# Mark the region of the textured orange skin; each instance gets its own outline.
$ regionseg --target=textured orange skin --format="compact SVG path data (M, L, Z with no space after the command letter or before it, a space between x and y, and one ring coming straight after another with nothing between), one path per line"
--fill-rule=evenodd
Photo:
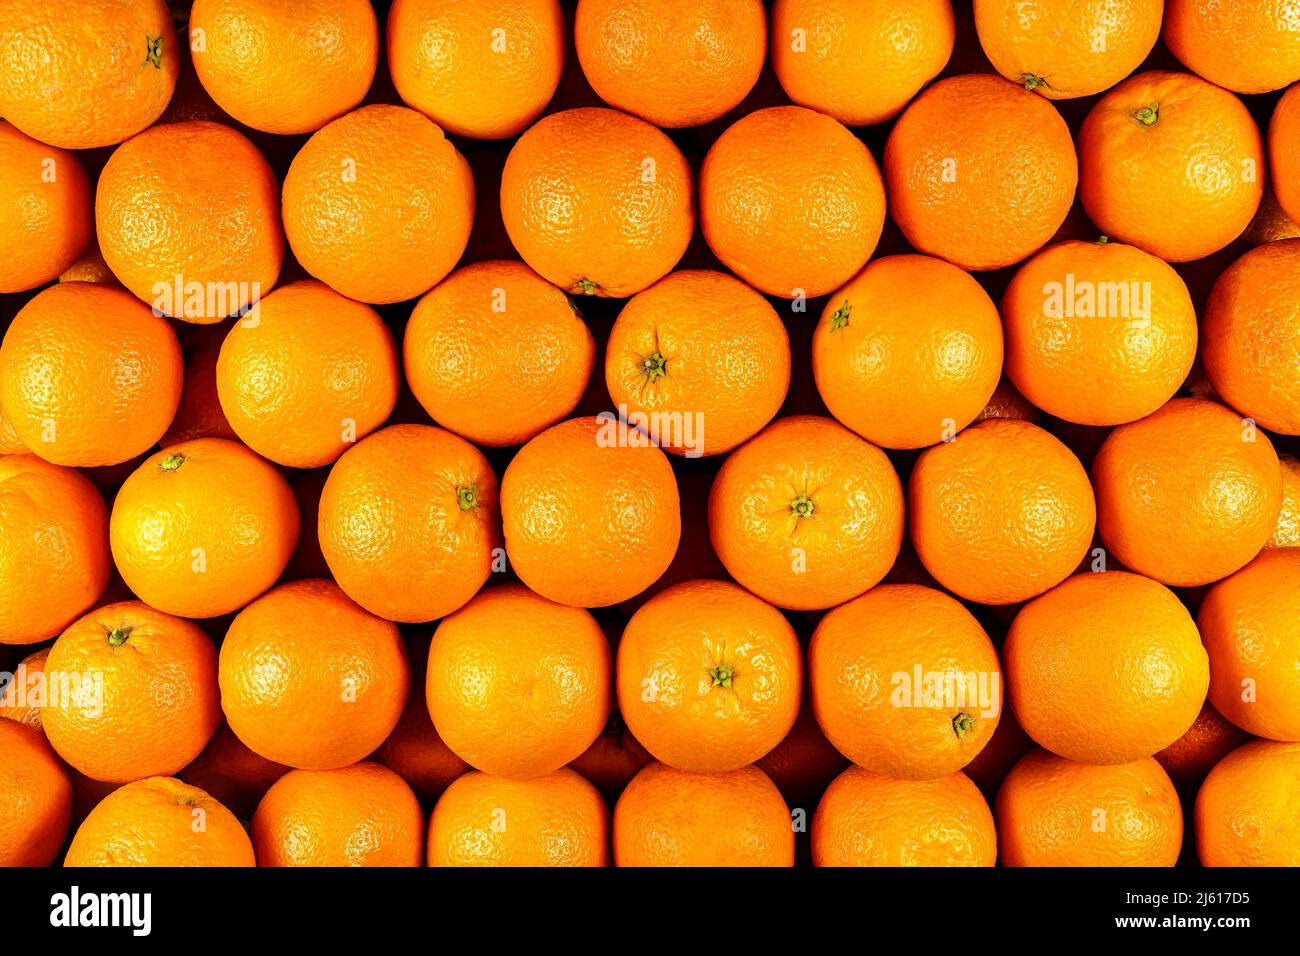
M1102 445L1093 463L1092 476L1097 498L1098 528L1102 541L1126 567L1168 585L1191 587L1215 582L1244 566L1261 550L1276 526L1282 503L1281 468L1271 442L1264 433L1247 427L1239 416L1220 405L1201 399L1175 398L1149 417L1116 428Z
M1 399L0 401L0 455L14 455L27 453L27 449L9 421L4 414Z
M59 854L69 828L72 808L72 786L67 773L46 740L36 728L11 720L0 720L0 751L5 757L0 763L0 867L48 867Z
M609 866L609 810L594 786L572 769L561 768L549 774L526 780L515 780L474 771L456 779L437 802L430 820L427 848L427 865L439 867L597 867Z
M781 742L754 764L770 777L791 809L801 809L810 814L833 779L849 766L849 761L827 740L814 715L810 693L805 693L799 713L789 732Z
M817 808L811 830L813 864L820 867L993 867L997 857L997 839L993 816L982 794L969 778L960 772L925 780L895 780L858 767L850 767L831 783Z
M353 764L378 748L396 725L407 698L410 681L409 665L396 625L362 610L331 581L307 580L280 585L247 606L233 620L221 646L219 669L222 708L233 731L255 754L298 769L329 770Z
M772 107L748 114L720 135L705 158L700 174L700 213L703 235L716 256L741 278L764 293L789 299L824 295L846 282L865 264L879 240L886 209L885 191L877 164L867 148L842 125L828 116L800 107Z
M175 86L179 67L177 40L170 11L164 0L45 0L0 0L0 115L35 139L66 149L94 148L118 143L148 127L163 113ZM161 44L156 64L147 54L150 39Z
M65 867L250 867L255 865L254 849L242 825L228 809L205 792L171 777L151 777L124 785L108 794L96 805L77 830L64 861Z
M1218 277L1205 311L1202 357L1206 373L1217 394L1238 411L1275 433L1300 436L1300 238L1274 241L1251 249Z
M425 805L432 805L452 781L470 769L469 765L452 751L440 737L431 720L426 695L427 642L422 646L408 646L407 651L411 667L411 682L406 703L396 727L372 757L401 776Z
M1197 77L1179 72L1149 71L1135 75L1106 94L1090 111L1079 132L1080 198L1091 220L1112 239L1136 246L1172 263L1200 259L1224 247L1245 230L1260 206L1265 176L1263 140L1248 110L1236 96ZM1134 112L1158 106L1158 115L1152 126L1145 125Z
M469 165L439 127L417 111L390 105L371 105L350 112L316 132L296 155L284 180L282 199L285 230L293 253L306 271L346 297L369 303L394 303L421 295L450 273L466 246L474 217L475 189Z
M0 456L0 605L12 611L0 616L0 644L30 644L53 638L95 603L106 586L111 568L108 545L108 514L103 498L87 478L70 468L53 465L31 455Z
M1272 184L1278 203L1292 221L1300 221L1300 84L1286 91L1276 106L1268 130L1269 164Z
M92 282L117 286L121 285L104 260L97 241L93 236L81 253L58 277L59 282ZM93 209L91 209L88 221L93 224Z
M1292 4L1275 0L1236 0L1222 4L1207 3L1202 0L1168 0L1165 11L1163 37L1167 46L1189 69L1212 83L1240 93L1261 93L1279 89L1300 79L1300 10Z
M788 809L774 783L754 765L723 773L689 773L657 762L649 764L631 781L616 804L613 816L613 849L615 864L621 867L788 867L794 864L794 836Z
M421 622L443 617L464 605L485 583L491 571L494 550L500 546L497 478L479 450L448 431L425 425L394 425L376 432L345 452L330 472L321 495L318 522L321 551L333 575L348 596L372 613L393 621ZM457 495L472 488L474 505L464 509Z
M1020 725L1010 704L1010 700L1004 689L1002 709L996 728L984 747L962 770L980 789L986 796L992 798L1016 762L1035 745Z
M242 124L272 133L291 134L311 132L358 105L371 85L378 59L379 33L374 8L366 0L195 0L189 16L191 47L201 30L205 49L192 51L193 66L202 84L219 107Z
M449 748L472 766L487 773L521 779L549 774L580 756L606 727L612 693L612 667L608 640L589 612L548 601L516 583L488 589L440 623L430 645L425 697L435 728Z
M712 544L727 571L742 585L776 606L804 610L832 607L862 593L883 579L899 553L904 523L903 489L885 453L830 419L818 416L793 416L777 420L727 458L715 480L709 499L709 525ZM792 504L803 495L813 502L813 514L800 517Z
M1184 383L1197 354L1197 315L1183 279L1165 262L1131 245L1069 241L1047 247L1021 266L1007 288L1001 306L1006 329L1006 372L1022 394L1049 414L1083 425L1116 425L1151 414L1172 397ZM1060 314L1048 315L1046 285L1054 284L1062 291L1052 308ZM1080 288L1100 301L1089 315L1087 301L1079 302ZM1074 301L1068 301L1067 280L1075 283ZM1150 315L1141 307L1149 294ZM1116 289L1113 302L1105 289Z
M74 623L54 643L47 660L47 676L80 675L80 680L68 683L68 692L42 709L43 728L53 747L68 764L95 780L118 783L173 774L188 765L206 746L221 719L217 680L217 652L210 638L194 623L155 610L140 602L132 601L98 607ZM108 638L118 630L128 631L124 644L113 646Z
M1025 606L1013 621L1002 651L1008 688L1020 725L1038 744L1068 759L1094 764L1123 764L1151 755L1178 740L1193 724L1205 700L1210 679L1208 658L1191 616L1174 595L1159 583L1126 571L1077 574Z
M771 56L775 73L791 101L826 114L849 126L875 125L894 117L947 63L954 47L955 27L950 0L777 0L772 10ZM797 51L795 30L803 31Z
M89 182L77 155L36 142L9 123L0 121L0 295L35 288L57 277L75 261L90 240L93 220Z
M986 405L976 417L976 423L987 418L1004 418L1021 420L1040 425L1043 418L1042 410L1024 398L1009 380L1004 375L1000 380L993 394Z
M1027 422L1010 419L987 419L959 433L954 440L924 451L913 470L908 491L911 538L926 569L947 589L968 600L997 605L1013 604L1042 593L1072 574L1089 549L1096 521L1096 506L1087 474L1074 454L1049 432Z
M588 385L594 363L595 345L590 331L567 296L520 262L491 261L472 264L452 273L417 303L406 327L402 346L405 374L413 394L436 422L477 444L495 446L522 444L571 413Z
M629 112L659 126L672 128L698 126L719 118L738 105L755 85L763 65L767 47L766 12L762 0L580 0L574 26L576 50L583 72L596 93L610 106Z
M1272 535L1264 548L1300 548L1300 459L1291 456L1283 455L1278 457L1282 466L1283 492L1282 508Z
M779 410L789 387L791 358L788 334L778 314L762 296L729 275L707 270L686 270L673 273L631 299L624 307L614 325L606 347L605 381L615 408L626 406L627 414L682 413L703 424L702 433L694 435L698 447L686 448L681 436L651 417L648 429L669 452L711 455L729 451L767 425ZM655 354L663 359L662 375L651 378L645 363Z
M1275 192L1276 186L1270 186L1265 189L1260 207L1250 225L1241 237L1248 245L1257 245L1283 239L1300 238L1300 225L1291 219L1278 203ZM1270 169L1276 178L1279 161L1286 162L1270 154L1269 161ZM1300 175L1300 162L1297 162L1297 175Z
M223 439L205 438L174 445L149 457L126 480L117 495L110 518L110 543L116 566L130 590L152 606L172 614L195 618L215 617L236 610L271 587L282 573L295 547L300 532L300 518L294 494L278 470L243 446ZM186 459L176 470L165 470L162 463L176 454Z
M271 168L256 147L238 131L217 123L197 120L154 126L115 150L98 180L95 209L97 235L104 259L125 288L160 312L198 324L214 323L238 312L274 287L283 261L284 238L277 199L278 185Z
M558 0L460 0L452 5L440 0L394 0L387 21L387 59L395 87L403 100L451 133L479 139L501 139L519 134L541 114L557 88L565 62L565 19ZM504 39L505 50L493 46L497 36Z
M423 863L424 819L419 803L409 786L394 772L368 760L333 770L294 770L277 780L262 799L252 820L251 834L259 866L341 867L345 866L418 867Z
M218 338L189 353L185 358L184 379L180 401L170 426L158 442L163 448L200 438L220 438L238 441L238 437L221 407L217 387L217 366L222 338Z
M883 164L891 214L912 246L972 271L994 269L1017 263L1045 244L1062 224L1072 204L1078 176L1074 144L1067 126L1050 102L997 76L970 74L942 79L913 100L895 125L886 144Z
M982 48L997 71L1011 82L1022 83L1050 100L1088 96L1107 89L1129 76L1142 64L1159 38L1164 4L1161 0L1129 0L1120 4L1102 0L1062 3L1051 0L974 0L975 25ZM1096 49L1098 35L1105 35L1104 49Z
M812 365L818 390L834 417L869 441L886 448L920 448L940 442L946 434L969 425L990 400L1001 374L1003 350L1002 324L996 307L981 286L967 273L943 260L915 254L878 258L829 299L813 334Z
M1195 793L1207 775L1220 760L1247 740L1248 735L1224 718L1207 699L1193 724L1179 739L1154 755L1181 793Z
M793 725L799 710L803 679L802 653L794 630L779 611L731 582L703 580L680 583L658 594L639 609L626 626L618 646L617 681L619 711L638 740L661 762L685 771L707 772L734 771L763 757L781 742ZM727 667L726 684L713 672Z
M49 651L47 646L22 659L13 672L13 678L0 695L0 716L26 725L38 730L42 730L41 709L42 700L41 695L45 686L44 667Z
M385 423L397 402L400 374L392 333L372 308L341 296L321 282L305 281L283 286L261 300L242 320L236 322L223 342L217 366L217 390L223 412L241 440L258 453L279 464L296 468L315 468L332 463L353 443Z
M39 293L17 314L0 344L0 405L21 442L38 455L57 464L81 467L118 464L153 447L170 423L181 397L184 364L177 337L167 323L120 289L92 283L60 283Z
M645 748L630 732L617 711L611 711L604 730L584 753L569 763L569 767L591 782L608 799L613 802L637 773L654 759Z
M250 819L262 797L274 782L290 771L289 767L267 759L249 749L234 733L227 722L222 720L212 738L199 757L178 775L186 783L204 790L242 819Z
M1300 866L1300 744L1254 740L1232 752L1212 770L1199 791L1195 806L1196 845L1202 866Z
M1150 756L1124 765L1096 766L1074 762L1036 748L1018 762L1000 788L995 806L1001 865L1019 867L1173 867L1181 850L1183 830L1182 812L1178 796L1167 774Z
M653 445L614 444L613 421L581 417L563 422L538 435L518 452L507 468L502 482L501 507L507 552L514 568L524 583L544 598L577 607L603 607L629 599L653 584L672 562L681 534L680 503L675 479L666 455Z

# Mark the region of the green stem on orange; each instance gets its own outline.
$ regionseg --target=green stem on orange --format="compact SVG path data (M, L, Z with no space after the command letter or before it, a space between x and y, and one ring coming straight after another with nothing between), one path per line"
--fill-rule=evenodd
M188 460L187 456L177 453L173 453L168 455L159 463L159 469L165 472L172 472L177 470Z
M1050 88L1050 86L1044 77L1028 73L1021 73L1021 79L1025 89L1032 92L1040 87Z
M596 293L599 288L598 284L585 277L580 279L575 283L577 290L586 295L591 295Z
M155 37L151 37L146 34L146 62L152 65L157 69L161 69L161 59L163 51L163 39L161 36Z
M713 686L720 686L731 689L734 672L732 668L726 665L720 664L708 670L708 673L713 681Z
M456 492L458 505L462 511L469 511L474 509L478 506L476 485L468 486L457 488Z
M1150 127L1156 125L1159 119L1159 104L1155 104L1137 109L1132 113L1133 117L1145 126Z
M852 305L846 301L830 316L830 331L834 332L848 325L852 310Z
M791 512L798 518L803 518L810 517L815 511L815 502L805 494L801 494L800 496L790 501Z
M122 625L107 632L107 643L112 647L119 647L126 643L133 629L131 625Z
M959 712L952 720L952 724L954 732L958 738L964 737L966 733L970 731L974 724L974 718L970 715L964 712Z
M656 352L644 359L641 365L641 370L647 377L649 382L653 382L667 374L666 367L667 360L658 352Z

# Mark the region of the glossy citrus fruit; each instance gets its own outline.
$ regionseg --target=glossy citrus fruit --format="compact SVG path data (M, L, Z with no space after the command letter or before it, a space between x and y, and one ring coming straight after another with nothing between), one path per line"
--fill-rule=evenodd
M8 122L0 121L0 295L35 288L57 277L77 259L90 240L93 227L90 186L85 171L75 154L34 141Z
M267 759L248 748L234 733L227 722L223 720L200 756L178 775L183 782L203 790L228 808L242 820L251 819L258 803L272 784L292 768Z
M640 742L631 734L617 710L612 709L604 730L584 753L570 763L569 767L589 781L612 803L637 773L654 759Z
M1259 209L1254 219L1241 238L1249 245L1256 245L1281 239L1300 238L1300 225L1295 222L1280 205L1276 197L1277 181L1283 174L1278 173L1279 164L1285 167L1286 159L1279 155L1279 148L1270 138L1269 167L1275 181L1266 187Z
M1292 5L1271 0L1236 0L1228 4L1207 3L1202 0L1168 0L1165 11L1163 37L1167 46L1189 69L1215 84L1240 93L1262 93L1281 88L1300 79L1300 13Z
M1272 184L1278 204L1293 223L1300 219L1300 84L1289 89L1278 102L1274 110L1268 129L1269 164Z
M1234 724L1225 719L1207 699L1194 723L1179 739L1154 755L1179 790L1184 793L1195 793L1207 775L1220 760L1247 740L1249 736Z
M47 867L55 860L64 844L71 818L73 795L69 776L45 738L37 729L12 720L0 720L0 751L4 758L0 763L0 867Z
M1287 455L1280 455L1279 459L1282 466L1283 480L1283 503L1274 532L1264 547L1269 548L1300 548L1300 459Z
M42 730L41 709L48 697L48 682L43 668L49 652L49 647L44 647L22 659L12 672L12 676L0 694L0 716L26 725L38 730Z
M805 692L799 713L786 738L754 764L771 778L792 810L803 810L805 815L811 814L829 784L849 765L849 761L828 741L814 716L810 693Z
M1300 744L1253 740L1227 755L1209 774L1196 797L1195 824L1197 850L1202 866L1259 866L1300 867Z
M212 329L213 334L193 346L182 342L185 359L184 379L180 401L171 423L158 443L164 447L199 438L239 439L221 407L217 387L217 364L226 328L221 325L199 327L202 333Z

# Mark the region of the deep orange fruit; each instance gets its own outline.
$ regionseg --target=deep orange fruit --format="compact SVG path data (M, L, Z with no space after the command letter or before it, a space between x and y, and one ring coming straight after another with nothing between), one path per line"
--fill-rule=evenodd
M47 867L55 860L65 841L72 812L72 786L67 773L45 738L37 729L12 720L0 720L0 752L5 756L0 762L0 867Z
M1281 88L1300 79L1300 16L1292 6L1272 0L1235 0L1227 5L1184 0L1168 0L1165 6L1163 37L1167 46L1189 69L1215 84L1240 93L1262 93Z
M18 292L37 287L59 276L76 260L91 239L93 221L90 186L84 169L74 153L38 143L9 123L0 121L0 294Z
M1300 867L1300 769L1300 743L1253 741L1228 754L1209 774L1198 793L1195 806L1196 850L1203 866L1261 866Z

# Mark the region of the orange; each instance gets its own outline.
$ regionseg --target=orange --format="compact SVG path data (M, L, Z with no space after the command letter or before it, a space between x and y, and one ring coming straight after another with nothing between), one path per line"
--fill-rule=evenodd
M770 777L792 810L802 810L805 816L813 811L828 785L849 765L849 761L827 740L816 720L811 703L811 694L805 692L799 713L789 732L783 740L756 763L757 767Z
M46 700L48 684L44 671L45 664L49 651L47 646L23 658L13 672L11 677L0 692L0 716L32 727L38 730L42 729L41 710Z
M1279 459L1282 466L1283 488L1283 502L1276 526L1265 548L1300 548L1300 459L1283 454Z
M629 784L615 806L613 817L613 854L617 867L788 867L794 864L794 835L788 810L777 788L761 770L752 766L721 773L691 773L656 762L645 767Z
M402 347L407 382L419 402L436 422L477 444L495 446L522 444L569 414L581 398L591 375L596 350L592 334L569 298L520 262L492 261L470 264L452 273L417 303L407 324Z
M275 468L241 445L223 439L207 438L180 443L148 457L126 480L117 495L110 519L110 544L117 569L132 592L157 609L187 617L215 617L240 608L275 584L293 552L300 530L299 512L291 489Z
M1273 189L1276 193L1277 203L1292 221L1300 220L1300 83L1286 91L1275 107L1268 129L1269 162Z
M997 726L984 747L962 770L986 796L992 798L1016 762L1035 745L1020 726L1004 690L1003 707Z
M1179 790L1183 792L1194 793L1214 766L1226 755L1246 741L1247 735L1235 725L1226 720L1207 699L1193 724L1179 739L1154 755Z
M192 348L188 342L181 345L186 352L183 388L175 416L158 443L164 447L199 438L219 438L239 440L221 407L217 387L217 367L221 346L226 330L222 325L196 327L205 334L210 330L215 334L204 338Z
M474 215L475 187L468 164L438 126L416 111L390 105L370 105L350 112L317 131L296 155L285 178L282 197L285 230L292 251L305 270L348 298L370 303L392 303L420 296L449 273L467 245Z
M1300 79L1300 13L1292 5L1271 0L1236 0L1225 4L1207 3L1202 0L1167 0L1163 36L1167 46L1188 68L1213 83L1240 93L1262 93L1281 88Z
M81 0L0 0L0 61L6 65L0 73L0 114L32 138L66 149L94 148L118 143L148 127L164 112L175 86L179 67L177 40L170 11L164 0L98 0L89 4Z
M652 585L668 567L677 548L681 530L679 493L667 458L643 433L627 428L612 417L570 419L539 434L517 453L504 473L500 494L507 554L523 583L548 600L579 607L603 607L629 599Z
M0 762L0 867L48 867L58 856L68 832L72 809L72 787L69 776L39 730L12 720L0 720L0 752L5 756Z
M668 137L650 124L615 110L582 107L548 115L527 130L512 147L501 175L500 206L506 231L517 252L537 273L566 292L612 297L627 297L646 288L671 271L685 252L694 228L692 173L682 153Z
M831 420L817 415L781 418L727 457L715 480L709 497L709 526L712 545L730 575L745 588L778 607L809 610L830 607L856 597L881 580L897 558L903 534L904 506L901 484L886 454Z
M1241 238L1250 245L1256 245L1281 239L1300 238L1300 225L1293 221L1281 207L1276 197L1276 184L1266 186L1258 212ZM1276 180L1278 176L1279 163L1285 165L1286 159L1277 155L1278 148L1270 138L1269 166Z
M883 585L829 612L819 623L807 651L813 708L819 724L832 744L860 767L898 779L931 779L946 776L966 765L986 744L997 726L1002 702L1002 677L996 650L978 622L959 602L939 591L913 584Z
M1172 867L1177 860L1182 846L1183 822L1179 798L1167 774L1150 756L1130 763L1102 766L1074 762L1036 748L1018 762L1000 789L995 806L1001 864L1016 867Z
M96 196L96 231L104 260L127 289L160 313L198 323L212 323L238 313L276 285L285 249L274 174L258 149L239 132L218 123L196 120L156 126L131 139L113 153L100 176Z
M1210 773L1198 793L1195 806L1196 846L1202 866L1261 866L1300 867L1300 744L1253 741L1228 754Z
M988 403L1002 374L1002 322L990 297L969 274L943 260L917 255L900 255L877 259L830 297L813 334L812 365L818 391L834 417L866 439L887 448L916 448L932 445L971 423Z
M575 771L563 767L547 775L520 781L474 771L460 777L449 786L433 810L428 831L427 859L429 866L596 867L609 865L608 809L595 788Z
M926 780L895 780L858 767L848 768L831 783L817 808L811 829L813 862L818 867L904 866L909 867L993 867L997 854L997 839L993 816L982 794L965 774L953 773Z
M1096 517L1094 494L1082 465L1070 450L1050 433L1026 421L990 418L923 452L913 469L908 494L911 538L925 567L945 588L964 598L986 604L1011 604L1036 596L1064 580L1084 559L1092 540Z
M886 209L884 188L877 164L865 145L836 120L809 109L788 106L763 109L743 117L719 136L705 158L700 174L700 212L703 235L715 255L742 279L764 293L788 299L822 296L845 283L864 265L879 241Z
M1274 241L1251 249L1219 276L1205 310L1202 357L1207 375L1216 392L1230 406L1275 433L1300 436L1300 238Z
M654 758L649 753L630 732L618 712L612 709L604 730L584 753L570 762L569 767L593 784L611 802L616 800L631 779Z
M35 288L57 277L75 261L90 241L93 221L89 182L77 155L36 142L7 122L0 121L0 295Z
M660 127L691 127L715 120L739 105L757 81L766 56L767 36L766 12L762 0L579 0L574 27L576 50L582 70L595 92L610 106L634 114Z
M1175 742L1192 726L1205 700L1210 678L1207 656L1191 616L1171 591L1154 581L1125 571L1078 574L1026 605L1012 623L1003 650L1008 690L1021 726L1038 744L1068 759L1094 764L1123 764L1151 755Z
M1008 418L1027 421L1033 424L1041 424L1043 416L1041 410L1026 399L1004 375L1000 380L993 394L986 405L976 417L976 422L989 418Z
M97 241L92 235L89 243L82 252L58 277L59 282L81 281L102 283L117 286L121 286L104 260ZM93 210L89 221L93 223Z
M873 125L893 118L947 63L954 47L955 25L950 0L779 0L772 7L772 64L779 82L792 102L827 114L849 126Z
M439 428L421 425L394 425L372 434L344 453L330 472L320 497L318 531L322 553L333 575L346 594L369 612L393 621L418 622L441 618L465 604L487 580L500 545L497 478L480 452L462 439Z
M178 775L186 783L204 790L228 808L242 820L251 819L258 803L272 784L291 769L286 766L267 759L249 749L234 733L223 719L202 754Z
M93 605L106 587L111 566L108 545L108 516L104 501L89 480L73 469L53 465L31 455L0 456L0 605L10 610L0 617L0 644L32 644L54 637Z
M1252 116L1236 96L1197 77L1179 72L1147 71L1129 78L1096 102L1079 131L1080 197L1089 217L1105 234L1172 262L1200 259L1224 247L1246 230L1261 202L1264 177L1263 143Z
M63 865L70 867L250 867L255 865L254 849L242 825L228 809L199 788L169 777L152 777L126 784L105 796L92 810L74 835Z
M26 454L27 450L11 424L4 415L2 404L2 399L0 399L0 455ZM0 384L0 396L3 390Z
M565 18L557 0L462 0L450 5L440 0L394 0L387 21L387 57L393 83L404 102L429 116L435 123L454 134L481 139L498 139L514 136L528 127L547 106L560 80L565 58Z
M940 257L969 270L997 269L1018 262L1045 244L1063 222L1072 204L1077 178L1076 156L1070 131L1052 104L1004 79L984 74L970 74L943 79L914 99L896 123L885 146L884 167L891 214L910 243L921 252Z
M1116 428L1102 445L1091 470L1098 503L1098 529L1104 544L1124 566L1168 585L1191 587L1217 581L1244 566L1259 552L1275 529L1282 502L1281 468L1268 436L1223 406L1202 399L1176 398L1148 417Z
M787 394L791 366L789 339L779 315L763 297L743 283L723 273L704 270L687 270L673 273L632 298L622 309L611 331L606 349L605 380L615 406L627 420L650 434L666 450L691 457L727 452L752 436L775 416Z
M29 301L13 320L0 344L0 400L5 416L24 445L53 463L80 467L118 464L150 449L165 431L178 406L182 390L183 360L177 337L167 323L119 288L81 282L50 286Z
M365 0L195 0L189 15L189 34L194 68L204 88L224 111L247 126L273 133L286 134L311 132L358 105L373 80L378 58L379 34L374 8Z
M556 604L515 583L487 589L440 623L430 644L426 689L429 713L440 736L451 750L478 770L517 779L549 774L581 755L602 731L609 715L612 676L609 644L603 632L587 610Z

